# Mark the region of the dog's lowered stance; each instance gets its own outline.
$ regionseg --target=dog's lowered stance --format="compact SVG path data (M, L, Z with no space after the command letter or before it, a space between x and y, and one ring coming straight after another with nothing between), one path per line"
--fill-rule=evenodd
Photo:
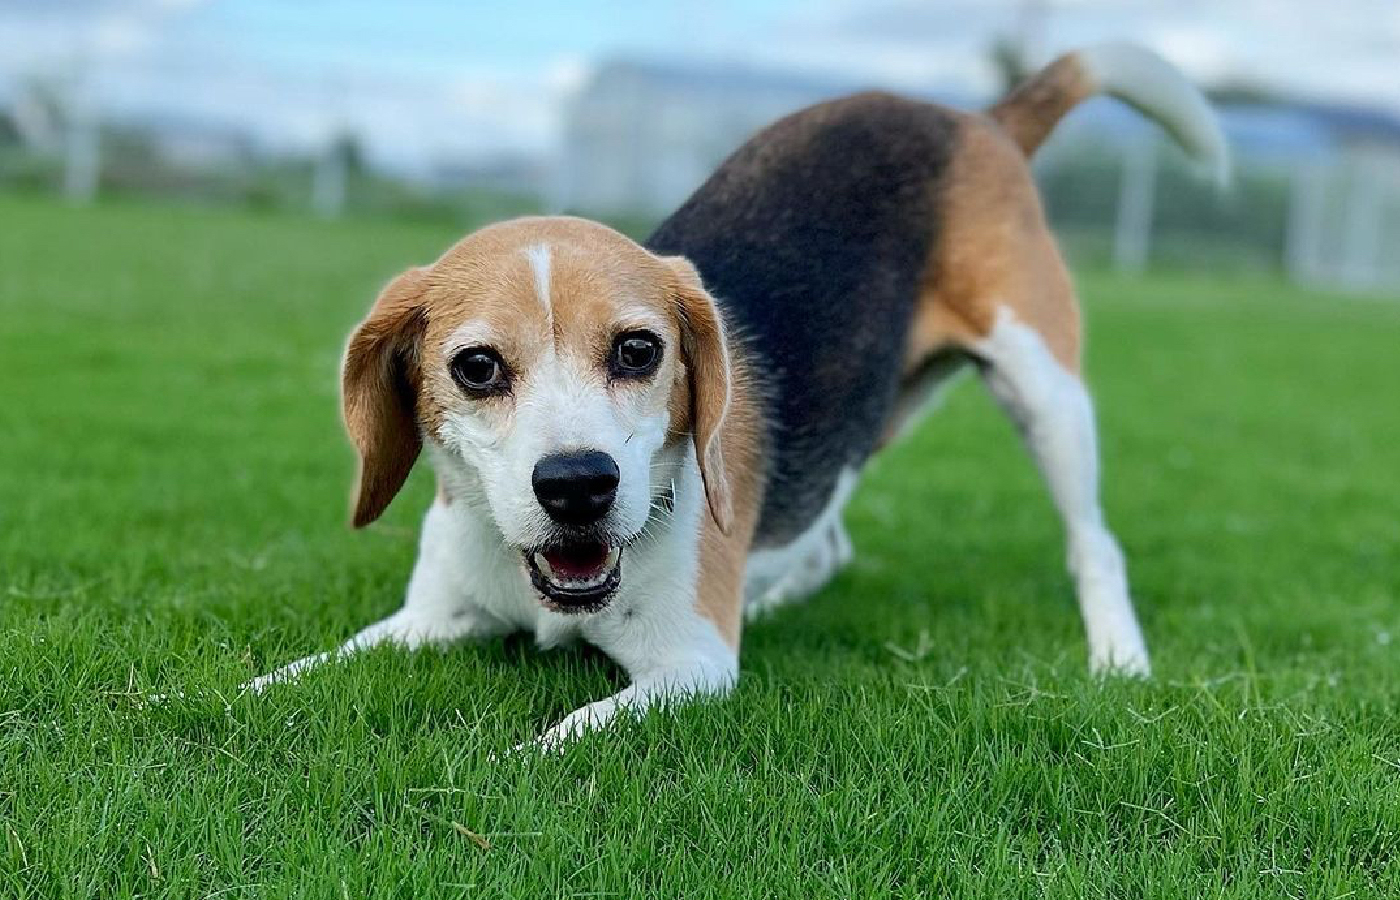
M1227 158L1218 125L1203 98L1172 67L1143 49L1112 43L1061 58L982 115L880 93L864 93L812 106L778 121L745 144L642 246L602 225L574 218L525 218L490 226L466 237L433 264L405 272L390 283L348 342L343 374L344 418L361 461L352 521L359 527L378 518L424 451L439 477L403 608L332 651L301 660L249 683L257 689L385 641L409 647L530 630L543 647L581 638L607 652L630 675L631 685L568 716L541 739L551 743L658 700L724 692L734 683L743 612L809 594L824 585L852 556L840 515L863 466L960 366L970 361L1020 429L1061 513L1093 669L1146 674L1149 660L1131 603L1122 555L1099 510L1095 416L1079 374L1080 324L1072 286L1043 215L1026 160L1068 110L1096 92L1121 97L1166 128L1190 154L1223 173Z

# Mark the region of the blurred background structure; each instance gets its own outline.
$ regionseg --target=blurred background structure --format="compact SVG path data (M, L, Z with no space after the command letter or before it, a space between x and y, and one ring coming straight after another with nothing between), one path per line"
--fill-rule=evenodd
M1323 7L1301 0L1117 0L772 0L674 4L522 2L509 7L431 0L394 4L352 0L0 0L0 192L50 194L77 203L138 199L312 213L445 219L468 224L519 212L566 211L599 216L639 233L679 203L730 151L761 126L803 105L854 90L877 86L975 109L1058 53L1099 39L1126 38L1152 46L1210 89L1235 154L1235 183L1223 193L1191 173L1174 149L1131 111L1102 99L1074 113L1035 162L1051 217L1072 255L1131 271L1159 265L1279 272L1301 283L1372 289L1400 285L1400 5L1390 0L1341 0Z

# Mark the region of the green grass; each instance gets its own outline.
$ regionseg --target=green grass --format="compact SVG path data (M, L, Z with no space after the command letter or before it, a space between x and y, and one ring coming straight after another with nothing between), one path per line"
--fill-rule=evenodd
M335 375L342 338L384 280L407 264L429 260L454 236L440 229L120 207L84 211L0 201L0 898L545 896L694 897L1393 897L1400 893L1400 499L1399 303L1310 294L1267 282L1083 277L1091 336L1088 368L1102 417L1107 509L1125 546L1157 674L1145 684L1090 679L1055 517L1011 429L975 385L966 384L909 440L875 462L849 513L859 561L821 595L747 629L741 685L729 700L660 713L577 743L560 757L489 758L620 683L600 654L537 651L524 639L407 655L385 650L256 699L234 695L241 680L345 637L398 605L431 481L420 471L382 524L358 534L344 525L352 460L337 422ZM139 701L149 691L186 691L189 698L151 709Z

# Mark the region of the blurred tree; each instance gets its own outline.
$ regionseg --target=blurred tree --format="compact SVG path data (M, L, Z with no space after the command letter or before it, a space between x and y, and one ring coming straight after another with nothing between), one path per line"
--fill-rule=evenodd
M1028 62L1023 42L1004 35L994 38L989 50L990 58L997 75L1000 93L1008 92L1025 80L1031 73L1031 67Z
M347 130L341 130L330 139L325 150L316 163L313 176L312 207L318 215L329 218L339 216L344 212L350 179L364 171L365 161L362 147L356 135Z
M999 79L999 88L1002 93L1009 92L1031 75L1045 62L1046 38L1050 10L1047 0L1017 0L1013 31L995 37L990 48L991 61Z
M62 144L62 136L67 126L66 107L61 86L50 79L31 77L20 81L10 113L23 140L30 149L47 152L57 149Z
M344 130L335 135L330 142L329 154L337 158L347 174L352 176L363 174L366 170L366 159L362 141L358 135L348 130Z

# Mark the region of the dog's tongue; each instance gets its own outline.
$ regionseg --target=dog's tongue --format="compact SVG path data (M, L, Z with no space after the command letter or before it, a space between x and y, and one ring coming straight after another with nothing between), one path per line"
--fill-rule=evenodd
M544 551L543 555L554 573L558 576L572 580L587 580L599 575L607 560L609 547L602 543L584 543L570 545Z

